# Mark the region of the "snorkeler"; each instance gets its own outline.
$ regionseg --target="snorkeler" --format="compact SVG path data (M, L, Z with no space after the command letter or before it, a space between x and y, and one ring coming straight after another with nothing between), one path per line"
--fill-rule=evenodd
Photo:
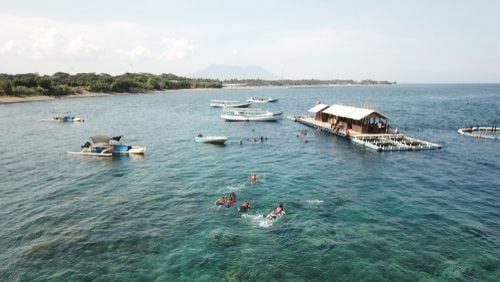
M280 203L270 214L268 214L266 218L270 220L276 219L278 217L284 214L285 213L284 209L283 204Z
M240 206L238 211L241 212L247 212L250 207L250 204L248 200L245 200L245 202L244 200Z
M226 202L226 198L224 197L222 197L220 198L215 201L215 205L224 205Z
M253 175L249 176L248 181L248 183L252 184L258 181L259 178L258 177L256 174L251 174Z

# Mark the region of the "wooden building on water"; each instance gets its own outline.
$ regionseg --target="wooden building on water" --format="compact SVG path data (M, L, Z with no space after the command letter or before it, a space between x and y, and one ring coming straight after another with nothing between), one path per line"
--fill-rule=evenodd
M341 105L338 104L330 105L318 103L308 111L314 115L310 116L298 116L291 118L295 121L322 131L348 138L354 143L379 151L395 151L424 150L441 149L441 145L413 138L407 137L389 127L389 121L387 117L374 109Z

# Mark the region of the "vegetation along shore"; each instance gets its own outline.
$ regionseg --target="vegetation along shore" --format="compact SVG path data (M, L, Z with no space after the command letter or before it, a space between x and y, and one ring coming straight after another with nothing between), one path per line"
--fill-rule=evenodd
M266 80L256 79L238 80L234 79L221 81L216 79L190 78L183 77L172 74L163 74L157 75L146 73L128 73L114 76L107 74L83 73L71 74L58 72L52 75L40 75L36 73L16 74L0 74L0 104L49 100L66 97L70 98L104 96L119 93L140 93L157 90L157 91L187 89L210 88L221 88L225 86L255 87L264 86L307 86L340 85L393 84L396 82L368 80L318 80L314 79L306 80Z

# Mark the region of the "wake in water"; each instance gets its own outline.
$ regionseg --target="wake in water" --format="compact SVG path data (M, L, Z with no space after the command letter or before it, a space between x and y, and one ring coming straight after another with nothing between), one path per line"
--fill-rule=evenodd
M318 206L324 203L324 200L314 199L305 200L301 199L302 200L298 200L298 203L302 204L306 204Z
M239 184L232 184L227 186L226 188L231 191L238 191L245 187L245 184L247 183L241 183Z
M275 221L276 220L271 220L267 219L264 215L260 214L256 214L252 215L248 214L244 214L243 213L242 218L249 219L252 223L257 225L260 227L264 228L268 228L272 226Z

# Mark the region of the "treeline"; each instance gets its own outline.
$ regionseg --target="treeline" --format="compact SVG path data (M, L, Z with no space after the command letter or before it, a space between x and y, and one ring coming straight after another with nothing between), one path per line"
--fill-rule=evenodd
M191 79L177 76L173 74L165 74L157 75L146 73L126 73L122 75L112 76L108 74L80 73L72 75L67 73L57 72L51 76L49 75L40 75L36 73L18 74L0 74L0 95L9 96L34 96L39 95L60 96L85 92L123 93L124 92L143 92L151 90L185 89L198 88L222 88L222 82L218 80L204 79Z
M388 85L392 84L396 84L396 82L382 81L377 81L369 79L365 80L344 80L340 79L330 80L319 80L315 79L299 80L272 80L250 79L232 79L228 80L224 80L222 84L226 85L230 84L246 86L310 86L333 85L369 85L384 84Z

